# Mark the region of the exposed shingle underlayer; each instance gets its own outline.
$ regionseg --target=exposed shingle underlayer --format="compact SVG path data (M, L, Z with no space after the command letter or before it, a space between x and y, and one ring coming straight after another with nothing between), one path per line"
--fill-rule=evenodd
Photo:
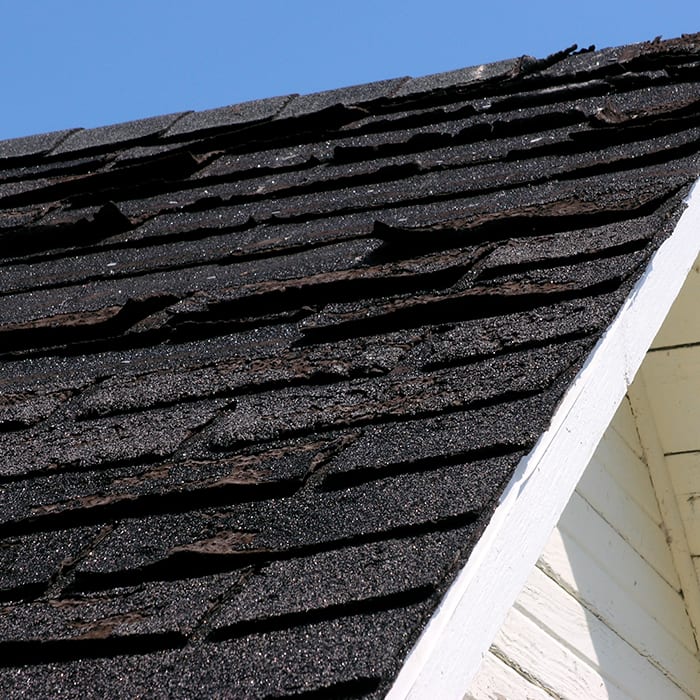
M487 522L514 467L544 429L562 393L678 215L690 182L697 176L700 125L699 36L598 52L516 60L418 80L405 79L310 96L283 98L87 131L65 132L0 143L0 232L2 275L0 302L0 693L4 697L194 697L204 689L209 697L378 697L385 692L412 643Z

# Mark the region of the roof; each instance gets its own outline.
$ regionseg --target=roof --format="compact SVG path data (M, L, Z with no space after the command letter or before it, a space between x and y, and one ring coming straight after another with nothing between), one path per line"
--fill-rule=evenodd
M418 79L406 78L313 95L293 96L94 129L58 132L0 143L0 455L0 686L4 697L190 697L203 690L219 697L382 697L481 535L518 464L546 429L563 395L683 211L683 200L699 172L700 35L594 52L569 49L540 61L529 57Z

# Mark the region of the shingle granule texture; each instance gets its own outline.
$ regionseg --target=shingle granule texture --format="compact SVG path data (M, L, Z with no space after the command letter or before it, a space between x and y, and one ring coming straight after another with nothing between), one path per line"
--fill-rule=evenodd
M307 96L291 96L95 129L61 132L0 143L0 693L3 698L381 697L482 532L518 462L546 429L559 399L683 210L683 199L699 173L700 35L595 52L564 51L541 61L528 57L417 79L405 78Z

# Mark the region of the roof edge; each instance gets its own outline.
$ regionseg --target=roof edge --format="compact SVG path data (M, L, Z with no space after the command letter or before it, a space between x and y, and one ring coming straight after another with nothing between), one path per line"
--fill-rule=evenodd
M700 251L700 178L685 200L687 206L669 238L659 247L611 325L599 340L559 404L548 427L529 454L522 458L481 538L406 659L387 696L387 700L450 698L464 697L506 615L526 581L592 455L625 394Z
M152 116L87 128L74 128L27 135L0 140L0 161L15 161L76 152L126 143L137 143L148 135L165 140L194 138L198 133L219 129L237 128L258 122L318 113L331 106L355 107L379 99L409 99L438 90L452 89L495 80L503 80L543 69L555 64L588 54L615 61L634 56L636 51L653 52L672 50L678 45L686 46L690 42L700 42L700 33L662 40L644 41L621 46L598 49L593 46L580 49L574 45L540 59L525 55L421 76L386 79L300 95L295 93L245 101L216 108Z

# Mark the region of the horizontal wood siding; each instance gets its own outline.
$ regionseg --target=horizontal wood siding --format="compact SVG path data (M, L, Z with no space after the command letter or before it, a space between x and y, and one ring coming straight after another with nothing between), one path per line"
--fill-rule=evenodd
M465 700L508 700L515 698L522 700L552 700L552 696L544 690L530 682L510 665L506 663L489 651L484 658L480 672Z
M665 460L668 467L683 524L689 552L691 556L697 578L700 582L700 450L689 453L666 455Z
M664 454L669 455L686 452L697 452L700 448L700 442L698 434L698 419L700 415L700 404L697 399L700 392L700 345L683 346L648 353L644 363L644 374L647 381L658 434Z
M694 452L665 456L677 498L678 505L685 525L685 531L691 554L695 557L700 556L700 452Z
M663 512L671 548L685 595L686 604L696 637L700 637L700 432L698 428L700 417L700 314L697 307L700 294L700 257L698 257L650 349L635 381L630 388L630 397L661 508Z
M695 261L664 323L652 344L652 349L675 347L697 343L700 338L700 314L698 314L698 291L700 287L700 258Z
M695 641L663 525L663 521L628 402L625 398L589 465L529 579L498 633L467 698L478 700L516 700L550 698L592 699L683 700L697 697L700 690L700 669Z

